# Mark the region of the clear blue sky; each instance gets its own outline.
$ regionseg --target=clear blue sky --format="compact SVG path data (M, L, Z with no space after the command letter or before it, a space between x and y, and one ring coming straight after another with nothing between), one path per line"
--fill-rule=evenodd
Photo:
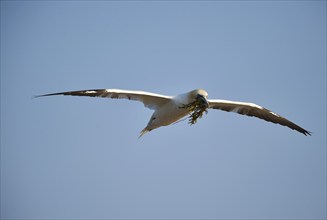
M326 1L133 1L1 1L1 218L174 218L242 218L326 219ZM253 102L272 110L313 132L313 136L307 137L290 129L260 120L235 114L212 110L193 127L184 122L158 129L138 139L139 131L145 127L152 112L139 103L131 101L62 96L31 99L33 95L55 92L96 88L113 88L146 91L171 95L183 93L196 88L204 88L209 94L209 98Z

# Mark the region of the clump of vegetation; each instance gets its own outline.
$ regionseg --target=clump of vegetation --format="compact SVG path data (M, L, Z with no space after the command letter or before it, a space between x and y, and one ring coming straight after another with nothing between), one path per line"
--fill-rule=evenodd
M208 106L205 104L200 100L197 100L193 102L186 105L184 105L180 108L185 108L189 110L189 115L188 119L189 119L188 123L191 125L195 124L196 123L198 118L202 118L203 114L208 112L207 109Z

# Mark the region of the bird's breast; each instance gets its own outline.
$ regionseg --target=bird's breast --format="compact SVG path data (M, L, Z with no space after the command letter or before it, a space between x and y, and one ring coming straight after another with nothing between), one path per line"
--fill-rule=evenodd
M153 116L156 118L156 123L161 126L165 126L173 123L177 121L185 116L190 112L177 103L173 102L170 102L155 111Z

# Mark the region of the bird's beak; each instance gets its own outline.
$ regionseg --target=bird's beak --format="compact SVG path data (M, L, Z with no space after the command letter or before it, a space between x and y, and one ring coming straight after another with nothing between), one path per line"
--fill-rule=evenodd
M207 108L209 107L209 104L207 100L204 96L200 95L198 95L198 100L200 100L204 107Z

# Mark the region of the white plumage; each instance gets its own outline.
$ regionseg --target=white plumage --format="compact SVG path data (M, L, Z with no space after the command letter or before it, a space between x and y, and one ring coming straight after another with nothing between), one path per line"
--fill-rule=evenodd
M283 117L261 106L251 103L230 101L217 99L215 100L207 99L208 94L205 90L199 89L193 90L189 92L175 96L169 96L152 93L141 91L134 91L114 89L95 89L93 90L85 90L54 93L37 96L36 97L59 95L86 96L119 99L128 99L142 102L144 106L154 110L154 112L145 128L141 132L140 136L141 136L150 131L160 127L169 125L192 113L190 109L184 107L196 103L201 103L201 108L208 109L217 109L225 111L238 113L244 115L256 117L264 120L286 126L305 135L311 135L311 133Z

